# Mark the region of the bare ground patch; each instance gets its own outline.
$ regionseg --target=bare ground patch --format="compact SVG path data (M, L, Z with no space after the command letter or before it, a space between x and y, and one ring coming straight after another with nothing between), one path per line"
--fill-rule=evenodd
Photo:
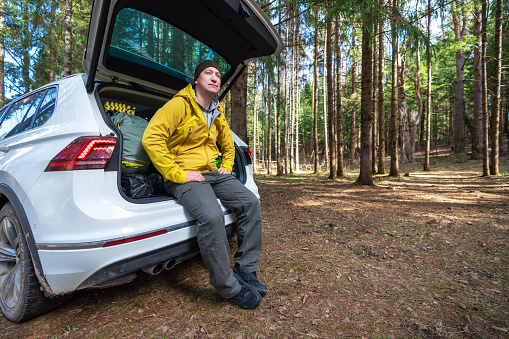
M298 337L335 338L341 337L390 338L503 338L509 336L509 177L479 178L479 163L447 156L434 162L434 172L421 172L414 168L404 168L410 175L397 178L377 177L375 186L365 187L354 184L355 174L332 182L322 175L301 174L281 177L258 175L264 221L264 251L261 257L259 278L269 286L269 294L258 309L251 311L242 310L221 299L208 282L208 274L199 257L154 277L141 273L134 282L113 288L77 292L71 301L53 312L21 324L14 324L0 317L0 336L12 338L140 338L294 338ZM232 241L232 255L237 245Z

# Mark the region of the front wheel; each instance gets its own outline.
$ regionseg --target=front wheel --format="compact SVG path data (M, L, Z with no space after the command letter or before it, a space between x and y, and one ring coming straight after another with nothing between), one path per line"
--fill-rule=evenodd
M14 322L21 322L33 318L58 306L62 302L62 297L52 298L46 297L42 291L34 270L33 265L26 241L23 235L19 219L11 203L6 203L0 211L0 308L7 319Z

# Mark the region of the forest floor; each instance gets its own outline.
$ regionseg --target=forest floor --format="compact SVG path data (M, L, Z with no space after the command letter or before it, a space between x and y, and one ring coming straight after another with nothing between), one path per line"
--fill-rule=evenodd
M269 293L256 310L243 310L222 299L209 284L207 271L199 256L155 277L142 273L132 283L108 289L78 291L68 303L49 313L21 324L14 324L0 317L0 336L6 338L325 338L509 338L509 158L506 153L500 160L501 176L482 178L482 162L468 160L467 156L456 156L444 151L431 158L432 172L422 172L420 163L402 166L400 177L377 176L373 187L359 186L354 183L358 173L351 164L346 177L335 181L328 180L325 174L295 174L282 177L255 175L260 190L264 224L264 248L260 263L259 279L269 286ZM235 239L231 239L232 257L236 246Z

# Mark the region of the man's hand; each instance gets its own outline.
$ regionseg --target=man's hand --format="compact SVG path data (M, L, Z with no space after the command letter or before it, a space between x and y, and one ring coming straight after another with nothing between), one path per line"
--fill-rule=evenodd
M218 173L223 174L230 174L230 172L222 168L220 168L216 171L218 171Z
M205 179L203 175L201 173L193 171L189 171L185 182L194 182L192 181L199 182L204 181Z

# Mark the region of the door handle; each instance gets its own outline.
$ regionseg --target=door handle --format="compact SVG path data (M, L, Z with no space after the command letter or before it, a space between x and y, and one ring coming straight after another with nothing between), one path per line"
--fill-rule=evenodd
M4 152L4 153L8 152L11 148L10 146L0 146L0 152Z

